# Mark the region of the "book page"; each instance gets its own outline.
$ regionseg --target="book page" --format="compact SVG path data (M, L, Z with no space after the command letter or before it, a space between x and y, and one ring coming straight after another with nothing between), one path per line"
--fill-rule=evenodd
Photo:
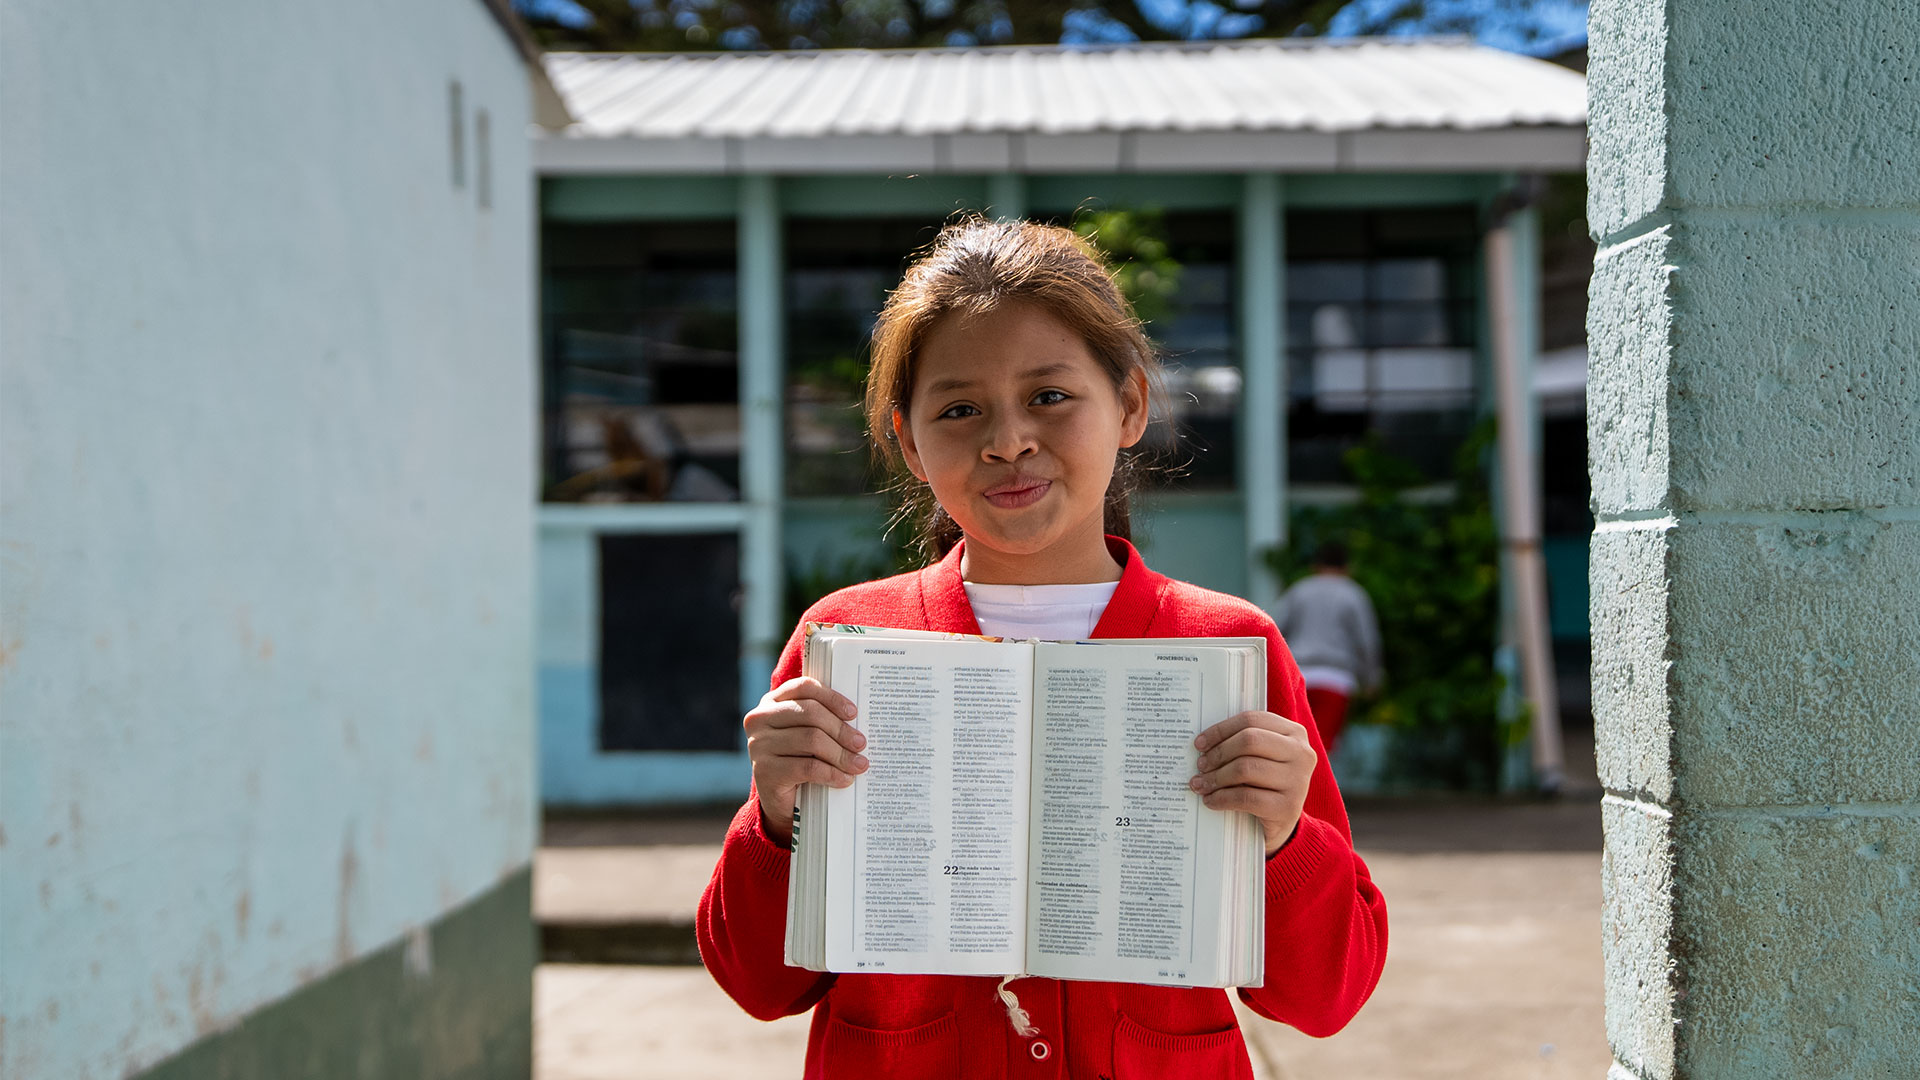
M1217 917L1225 815L1207 810L1188 786L1197 756L1193 737L1236 711L1226 701L1226 654L1220 650L1128 645L1098 646L1037 644L1027 970L1055 977L1205 986L1219 982Z
M920 641L853 636L833 641L833 687L855 701L871 767L851 787L829 791L826 966L832 971L1003 975L1020 971L1025 937L1024 873L1028 830L1026 779L1029 761L1032 676L1031 646L970 641Z

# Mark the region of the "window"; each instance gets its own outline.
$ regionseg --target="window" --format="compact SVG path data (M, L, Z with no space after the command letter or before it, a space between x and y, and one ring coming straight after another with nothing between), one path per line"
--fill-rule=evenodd
M897 284L914 252L932 241L941 223L919 219L793 219L786 223L787 404L787 494L797 496L844 495L876 491L886 476L873 467L862 408L871 332L888 292Z
M544 439L544 499L556 502L737 501L741 428L737 347L737 272L733 221L663 224L549 224L543 229Z
M1288 216L1287 339L1289 362L1289 472L1294 483L1347 483L1341 455L1375 432L1388 450L1414 460L1437 478L1448 474L1451 456L1473 422L1476 396L1475 355L1477 221L1471 208L1441 210L1302 212Z
M1164 219L1170 255L1180 265L1179 288L1166 315L1146 330L1160 348L1166 368L1170 426L1158 423L1149 434L1148 448L1169 451L1161 460L1179 471L1168 482L1177 489L1231 489L1236 481L1242 378L1236 328L1235 226L1232 214L1167 214Z
M668 750L736 750L739 746L739 539L734 533L677 535L609 535L600 537L599 748L603 751Z

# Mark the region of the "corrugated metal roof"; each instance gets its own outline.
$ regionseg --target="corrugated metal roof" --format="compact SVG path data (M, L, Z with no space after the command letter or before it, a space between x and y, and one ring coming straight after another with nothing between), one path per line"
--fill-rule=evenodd
M1468 40L1356 39L1334 41L1294 39L1088 47L1023 47L692 54L547 54L546 68L578 121L555 140L638 140L646 144L732 142L728 171L753 154L747 143L855 139L873 153L914 155L910 139L1016 136L1027 140L1105 135L1206 134L1247 134L1348 135L1371 132L1433 133L1585 128L1585 83L1581 75L1546 62L1475 45ZM1499 160L1488 167L1526 164Z

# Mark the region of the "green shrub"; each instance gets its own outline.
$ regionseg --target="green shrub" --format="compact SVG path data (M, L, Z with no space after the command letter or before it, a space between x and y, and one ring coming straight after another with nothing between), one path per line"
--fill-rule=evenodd
M1351 576L1369 592L1380 622L1385 674L1380 692L1353 701L1348 722L1388 725L1398 733L1387 780L1398 785L1494 790L1508 745L1525 737L1525 719L1503 725L1498 716L1504 680L1493 665L1499 614L1499 545L1483 460L1494 436L1493 420L1479 423L1453 458L1451 492L1436 500L1413 497L1413 489L1426 482L1420 467L1370 441L1346 453L1345 463L1361 495L1351 505L1298 507L1291 517L1290 544L1267 551L1268 564L1288 584L1310 573L1312 555L1323 540L1338 539L1348 546Z

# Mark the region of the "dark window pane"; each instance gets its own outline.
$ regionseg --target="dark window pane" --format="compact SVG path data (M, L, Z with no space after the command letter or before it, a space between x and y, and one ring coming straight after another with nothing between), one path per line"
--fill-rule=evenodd
M739 543L735 533L703 535L603 536L600 541L601 628L600 641L600 748L605 751L711 750L732 751L739 749Z
M1367 264L1359 260L1314 260L1298 262L1288 268L1288 297L1290 301L1308 302L1327 301L1361 301L1367 296Z
M1367 211L1301 212L1289 215L1287 277L1289 368L1289 474L1294 481L1308 483L1346 482L1342 455L1369 435L1441 476L1473 417L1477 250L1477 218L1472 208Z
M739 498L740 409L738 404L737 283L732 222L663 225L546 225L542 238L543 395L546 443L544 497L549 501L731 501Z
M1243 380L1238 352L1235 291L1235 224L1230 213L1175 213L1162 217L1170 255L1180 264L1179 288L1163 318L1146 329L1160 347L1165 361L1169 410L1164 423L1156 423L1142 446L1177 473L1159 482L1181 489L1231 489L1237 476L1238 429Z
M876 490L885 478L872 464L861 403L869 357L868 344L872 328L889 290L897 284L913 252L932 240L940 223L919 219L816 220L791 219L786 230L787 404L787 494L800 496L854 494Z
M1364 303L1343 304L1321 303L1304 309L1307 314L1304 344L1325 348L1355 348L1366 343L1363 337L1363 320L1367 313Z
M1376 409L1383 412L1427 411L1463 407L1471 402L1473 353L1466 349L1381 349L1373 352L1372 389L1377 400Z
M1376 301L1439 301L1445 299L1448 284L1445 262L1438 258L1380 259L1368 265L1368 295Z
M1303 261L1316 260L1365 259L1371 250L1369 215L1358 211L1301 211L1287 214L1285 236L1289 259Z
M1368 324L1365 334L1368 343L1379 346L1441 346L1450 343L1453 333L1447 307L1440 303L1378 303L1370 306L1367 312Z

